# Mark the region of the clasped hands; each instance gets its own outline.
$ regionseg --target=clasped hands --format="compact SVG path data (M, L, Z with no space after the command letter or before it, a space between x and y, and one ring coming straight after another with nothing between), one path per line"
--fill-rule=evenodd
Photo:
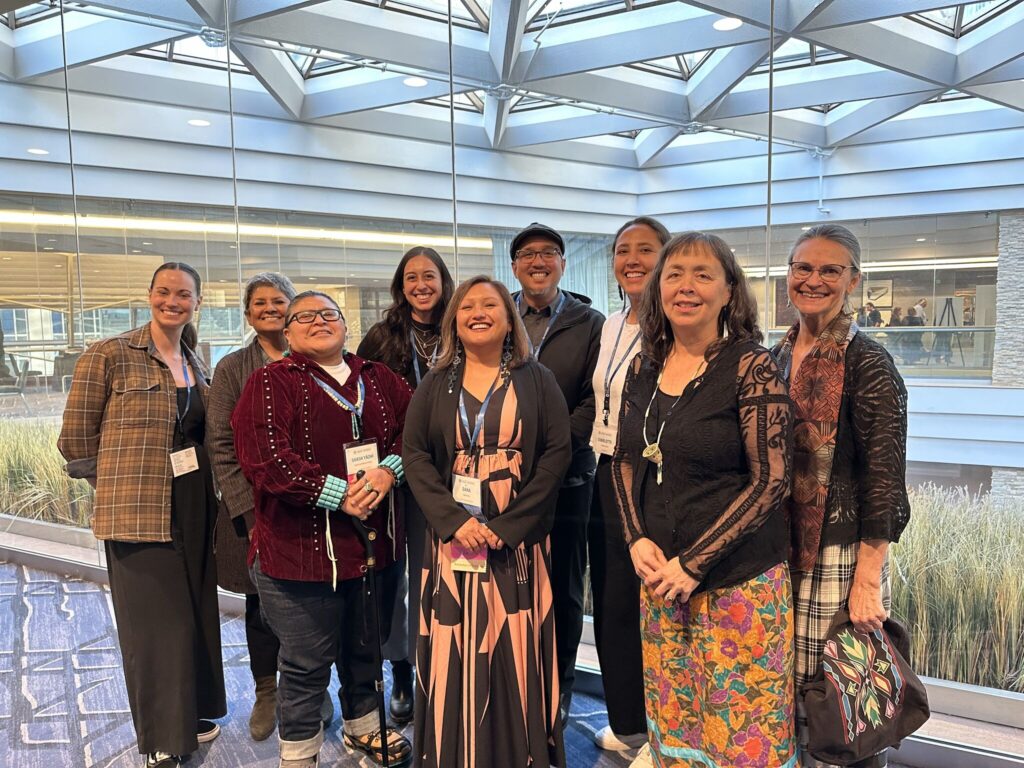
M662 550L650 539L645 537L634 541L629 550L637 575L658 596L669 602L679 601L686 602L699 583L682 568L679 556L667 560Z
M461 546L474 552L486 546L492 549L498 549L505 546L503 541L490 529L475 518L470 517L455 533L453 537Z
M379 467L366 471L364 475L350 483L341 510L346 513L364 522L374 512L381 501L391 490L394 484L394 476L388 470Z

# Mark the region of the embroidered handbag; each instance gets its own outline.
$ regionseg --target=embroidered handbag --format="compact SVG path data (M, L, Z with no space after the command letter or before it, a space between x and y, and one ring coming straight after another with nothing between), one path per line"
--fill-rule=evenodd
M848 610L842 607L835 616L827 634L823 653L816 676L803 687L801 694L808 721L808 751L818 760L840 766L848 766L898 744L902 739L916 731L930 715L925 687L908 665L909 639L903 626L892 618L886 620L882 629L867 634L858 632L850 621Z

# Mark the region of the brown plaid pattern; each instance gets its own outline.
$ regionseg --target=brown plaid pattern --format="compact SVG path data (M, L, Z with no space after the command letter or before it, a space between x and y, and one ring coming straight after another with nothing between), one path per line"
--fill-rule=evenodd
M136 542L170 542L171 465L169 456L173 441L176 418L176 387L172 373L157 356L148 325L93 344L77 362L57 447L68 462L67 471L72 477L96 479L96 494L92 526L97 539ZM205 399L207 374L204 366L190 349L186 351L198 382L198 394Z

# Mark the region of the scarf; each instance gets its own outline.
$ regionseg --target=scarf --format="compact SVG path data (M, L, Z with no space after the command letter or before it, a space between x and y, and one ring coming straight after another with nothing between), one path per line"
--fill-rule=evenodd
M792 493L790 503L790 526L792 541L790 567L797 572L812 572L818 555L825 518L825 509L833 462L844 383L846 349L859 329L851 314L840 313L818 337L793 377L790 373L793 349L800 327L799 322L789 330L779 349L779 364L789 382L789 392L794 408L794 451Z

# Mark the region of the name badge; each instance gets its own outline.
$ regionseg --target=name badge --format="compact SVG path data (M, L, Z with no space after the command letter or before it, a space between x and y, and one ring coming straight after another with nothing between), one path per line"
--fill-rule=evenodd
M460 475L454 475L453 480L453 496L455 501L462 505L480 510L482 509L482 483L480 479L472 477Z
M198 470L199 466L197 453L194 446L175 451L170 453L173 477L177 478L181 476Z
M488 548L485 546L475 552L465 548L454 540L448 543L450 557L453 571L471 573L485 573L487 569Z
M347 480L350 484L355 481L357 473L361 470L367 472L378 467L380 461L376 439L368 439L344 444L343 448L346 462Z
M602 423L595 423L592 433L591 444L596 453L609 456L613 455L615 449L617 437L617 432L615 428L610 426L606 426Z

